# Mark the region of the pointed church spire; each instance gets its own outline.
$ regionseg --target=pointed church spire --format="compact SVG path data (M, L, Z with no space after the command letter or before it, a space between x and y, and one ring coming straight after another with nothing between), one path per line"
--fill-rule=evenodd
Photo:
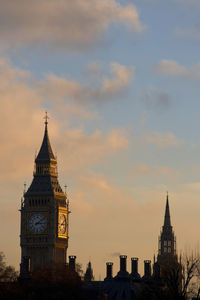
M50 161L51 159L55 160L55 156L54 155L51 147L49 138L48 133L48 122L49 116L48 118L47 111L44 118L45 120L45 129L43 141L39 152L36 158L35 162L44 161Z
M39 152L36 158L35 157L34 177L32 182L28 190L25 195L28 196L37 193L37 194L44 193L54 195L58 193L64 198L64 201L66 201L66 196L63 192L62 189L59 184L58 180L57 165L57 161L53 153L50 143L48 133L48 120L49 118L46 111L46 113L44 118L45 120L45 126L44 135L41 147Z
M166 204L165 214L164 221L164 227L169 226L171 226L170 214L169 207L168 193L167 191Z
M94 280L93 271L91 263L91 262L90 260L87 266L86 272L84 277L85 281L90 281Z

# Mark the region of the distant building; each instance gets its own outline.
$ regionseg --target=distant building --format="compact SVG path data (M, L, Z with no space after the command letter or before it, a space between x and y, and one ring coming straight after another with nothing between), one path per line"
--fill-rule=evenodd
M171 222L169 204L169 198L167 193L164 221L161 232L159 237L158 246L158 251L157 260L154 264L154 277L158 279L160 278L161 279L165 277L169 271L173 269L171 268L181 269L181 266L178 261L178 258L176 250L176 239Z
M164 222L159 238L157 261L154 261L153 268L153 273L151 269L151 260L144 260L144 274L142 278L138 272L138 258L135 257L131 258L131 274L127 272L127 255L120 255L120 270L114 278L113 275L113 262L106 262L106 276L103 282L86 280L84 288L87 292L88 300L102 299L111 300L131 300L141 296L146 289L147 292L152 291L156 291L158 287L161 291L166 289L167 276L171 273L178 276L177 279L171 278L178 281L172 283L177 283L177 290L172 291L176 294L181 286L181 275L182 269L181 265L178 261L176 250L176 239L171 224L169 204L169 198L167 194ZM84 278L87 278L88 268Z
M164 221L164 224L159 238L158 253L157 260L159 264L162 264L162 262L173 260L173 261L177 261L176 244L176 238L174 234L173 228L171 224L170 212L169 205L169 198L167 193L166 204Z

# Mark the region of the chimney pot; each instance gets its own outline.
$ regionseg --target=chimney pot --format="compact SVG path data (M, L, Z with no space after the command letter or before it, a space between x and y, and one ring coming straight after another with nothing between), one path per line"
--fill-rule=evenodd
M113 263L111 262L107 262L106 265L107 274L106 275L106 279L112 279L113 277Z
M137 275L138 273L138 258L134 257L132 257L131 260L131 268L132 266L131 270L131 274L133 275Z
M120 255L120 271L125 272L126 272L126 265L127 261L126 263L127 257L126 255Z
M73 270L75 271L76 260L76 256L71 255L70 257L69 255L69 267Z
M144 260L144 276L147 277L151 277L151 260Z

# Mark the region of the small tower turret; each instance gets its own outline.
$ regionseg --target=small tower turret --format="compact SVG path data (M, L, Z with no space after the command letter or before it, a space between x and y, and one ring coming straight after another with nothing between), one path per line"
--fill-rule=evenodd
M93 271L92 266L90 260L87 266L86 272L84 277L85 281L89 282L94 280Z

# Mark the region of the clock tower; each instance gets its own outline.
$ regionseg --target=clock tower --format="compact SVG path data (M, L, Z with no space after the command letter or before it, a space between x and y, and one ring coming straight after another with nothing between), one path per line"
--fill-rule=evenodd
M21 205L21 232L20 236L21 256L21 277L27 268L27 260L30 264L30 271L45 268L53 264L66 264L66 253L68 245L68 217L69 213L67 196L63 191L58 181L57 162L51 147L48 134L48 118L46 113L45 122L45 128L43 141L39 152L35 160L35 164L32 183L28 189L24 194Z

